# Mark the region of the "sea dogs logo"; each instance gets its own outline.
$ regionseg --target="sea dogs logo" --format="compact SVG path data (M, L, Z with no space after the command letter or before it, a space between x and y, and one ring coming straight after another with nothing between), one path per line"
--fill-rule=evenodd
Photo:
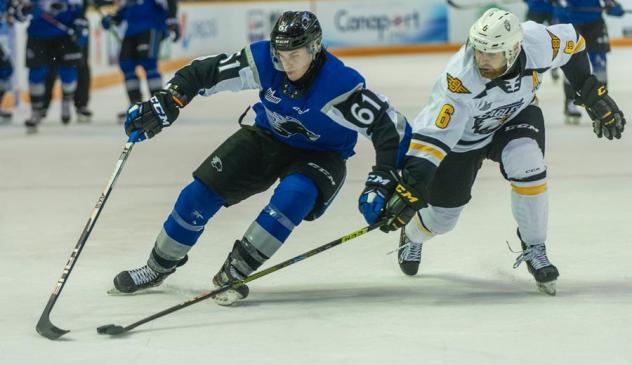
M320 136L307 129L300 121L294 118L287 116L283 116L277 113L266 110L266 113L271 126L272 126L277 133L284 137L288 138L294 135L299 134L312 141L319 140Z
M524 103L523 98L519 101L496 108L487 112L482 115L474 117L474 132L478 134L487 134L492 133L502 126Z

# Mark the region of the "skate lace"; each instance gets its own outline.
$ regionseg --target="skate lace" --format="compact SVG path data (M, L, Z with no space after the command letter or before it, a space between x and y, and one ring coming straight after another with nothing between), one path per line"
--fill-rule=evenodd
M142 267L137 269L130 270L129 273L132 279L136 285L142 285L153 281L160 276L160 273L155 271L147 266Z
M552 266L546 255L546 249L544 244L538 244L527 247L523 250L521 254L517 257L515 262L513 268L519 267L522 262L526 261L536 270L548 266Z
M414 261L419 262L421 259L422 243L415 243L407 239L406 240L406 244L400 247L400 253L399 257L401 262L406 261Z

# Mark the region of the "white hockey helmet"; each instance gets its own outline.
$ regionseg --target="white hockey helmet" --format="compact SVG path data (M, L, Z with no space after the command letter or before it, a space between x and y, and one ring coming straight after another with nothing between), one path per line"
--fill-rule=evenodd
M520 52L523 33L520 21L517 16L510 12L496 8L491 8L484 13L470 28L468 43L475 49L481 52L490 53L503 53L507 62L507 69L509 69L515 62Z

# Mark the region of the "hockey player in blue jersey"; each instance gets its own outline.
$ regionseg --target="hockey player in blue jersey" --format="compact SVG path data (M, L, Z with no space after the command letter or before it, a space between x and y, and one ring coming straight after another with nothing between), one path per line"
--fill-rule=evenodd
M9 123L12 117L12 113L3 109L1 105L5 94L10 89L10 79L13 73L13 65L10 58L3 45L0 44L0 123ZM4 0L0 0L0 22L4 23L8 23L12 16L9 12L8 2Z
M615 0L568 0L562 1L554 1L553 16L557 23L571 23L585 39L588 54L594 74L600 82L607 84L607 55L610 51L609 37L606 24L602 16L602 8L607 15L619 17L624 16L624 11L621 5ZM565 100L564 107L565 123L570 124L578 124L581 117L581 112L575 103L576 95L568 80L565 80L564 87Z
M31 117L24 122L28 132L34 132L40 123L44 113L45 80L50 67L56 62L59 66L59 73L62 83L62 111L61 122L67 124L70 120L70 110L77 83L77 65L81 56L78 45L76 35L82 33L85 23L82 17L82 0L36 0L23 3L22 13L32 15L27 30L28 37L26 48L26 65L29 70L29 91L31 102Z
M229 207L255 194L266 190L280 180L269 203L263 209L241 238L237 240L220 270L212 280L217 287L243 278L254 272L282 246L294 228L304 220L313 220L322 215L335 197L345 179L347 159L353 155L359 133L371 138L376 152L376 163L368 177L362 200L368 203L392 193L396 185L396 169L409 143L411 130L405 118L394 110L385 99L366 89L364 78L355 70L347 66L321 46L322 31L314 14L304 11L284 13L274 26L270 41L255 42L236 53L201 57L178 71L163 90L159 91L148 101L136 105L129 109L125 127L128 135L136 129L143 133L141 139L151 138L175 121L180 111L197 95L208 96L226 90L258 89L260 100L253 107L255 115L254 125L242 124L241 128L214 151L193 174L194 180L182 190L156 241L146 265L119 273L114 279L115 288L121 292L128 293L158 285L187 260L187 254L202 233L207 222L222 206ZM249 288L243 285L215 297L218 304L229 305L248 296Z
M539 23L544 24L551 24L552 20L553 10L553 6L550 0L524 0L528 8L526 16L526 19Z
M158 69L158 59L161 41L171 33L174 42L180 38L180 31L177 19L177 0L121 0L118 9L114 15L104 16L101 23L104 29L109 29L114 25L124 26L125 32L121 46L119 57L119 66L124 76L126 89L130 105L143 101L139 79L135 67L140 66L144 69L149 90L152 95L163 87L161 74ZM125 120L126 113L120 113L119 117L120 123Z

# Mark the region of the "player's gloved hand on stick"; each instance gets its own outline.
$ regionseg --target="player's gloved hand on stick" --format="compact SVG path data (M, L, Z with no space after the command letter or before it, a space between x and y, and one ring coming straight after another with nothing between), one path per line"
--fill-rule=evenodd
M411 187L404 182L401 181L397 183L394 191L386 205L383 216L386 222L380 229L385 232L394 231L406 225L414 216L418 211L427 205L422 199L422 197Z
M606 10L606 14L612 16L620 17L624 15L625 13L624 9L620 3L614 0L604 0L604 6Z
M626 123L623 113L614 101L608 94L606 86L597 80L595 76L590 76L585 82L580 92L579 101L584 104L588 114L593 121L593 128L596 135L600 138L603 136L610 140L614 138L620 139Z
M175 18L169 18L166 20L166 24L173 42L177 42L180 38L181 36L181 32L179 23L177 19Z
M112 26L113 25L117 25L121 23L121 18L115 15L106 15L101 18L101 25L105 30L109 30Z
M375 223L382 214L384 207L394 190L398 180L397 173L393 170L374 166L372 170L369 174L365 183L365 187L359 198L358 206L361 213L369 224Z
M142 141L147 138L151 138L162 131L163 128L171 125L177 118L179 114L179 108L183 107L186 103L181 95L173 87L169 86L167 88L156 92L147 102L138 103L130 108L127 113L125 124L125 131L128 136L135 130L140 130L140 136L136 142Z

